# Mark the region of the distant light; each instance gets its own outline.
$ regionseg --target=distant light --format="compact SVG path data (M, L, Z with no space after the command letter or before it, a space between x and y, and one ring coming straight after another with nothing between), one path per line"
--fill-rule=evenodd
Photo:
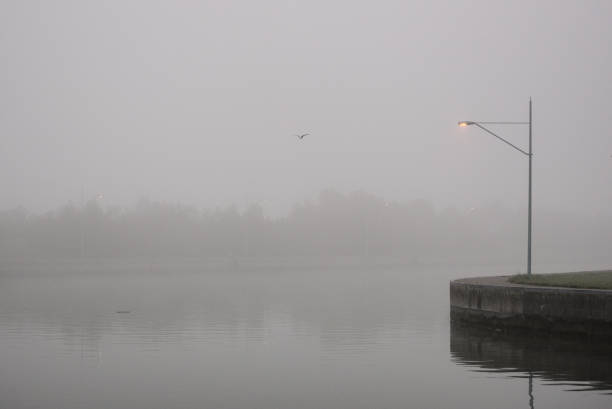
M474 123L470 121L462 121L457 124L461 127L465 127L469 125L471 125Z

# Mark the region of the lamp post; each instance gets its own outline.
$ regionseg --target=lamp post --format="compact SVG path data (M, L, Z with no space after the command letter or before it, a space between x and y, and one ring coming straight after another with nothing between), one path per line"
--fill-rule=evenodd
M461 121L457 124L461 127L475 125L528 157L529 166L528 201L528 231L527 266L527 274L531 275L531 251L532 245L531 243L532 221L532 144L532 101L530 97L529 104L529 122L489 122L467 121ZM485 127L486 124L501 125L528 125L529 133L529 145L528 152L518 147Z

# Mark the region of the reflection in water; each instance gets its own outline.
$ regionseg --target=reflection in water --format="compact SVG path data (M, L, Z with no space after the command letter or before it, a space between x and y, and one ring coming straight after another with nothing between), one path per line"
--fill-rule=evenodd
M561 337L556 335L536 334L517 332L499 332L453 322L451 326L450 348L453 359L456 363L470 367L475 371L505 374L511 377L525 377L529 379L528 393L530 405L533 408L533 377L539 378L547 383L562 386L565 391L599 391L606 394L612 394L612 350L607 342L595 340Z
M529 405L530 409L534 409L534 405L533 386L533 374L530 370L529 375L529 389L528 393L529 397Z
M108 409L224 408L303 408L368 409L374 407L399 408L414 400L430 401L426 387L406 379L421 377L415 369L437 357L436 367L447 365L446 339L431 343L434 334L449 332L436 330L446 324L446 305L440 302L437 309L419 309L433 295L446 302L445 276L422 284L423 276L399 271L291 271L212 273L171 272L164 275L129 271L124 274L45 274L0 277L0 408L39 407L70 409Z
M266 408L314 409L428 408L517 409L535 394L540 408L571 409L578 407L601 409L612 407L609 397L598 392L563 393L564 386L541 387L543 365L520 365L524 357L509 356L506 364L483 368L506 373L511 366L519 379L508 382L504 375L487 379L488 387L483 389L483 380L468 376L474 367L454 364L458 362L481 365L492 348L510 355L519 353L520 349L481 340L479 335L452 330L454 363L448 360L448 281L454 273L442 270L414 271L399 269L337 271L333 270L308 270L201 273L179 266L162 275L127 268L124 273L40 273L0 277L0 408L40 407L69 409ZM594 380L607 377L586 376L590 389ZM583 379L570 374L566 378L573 381ZM528 357L524 362L533 363L536 357Z
M419 293L406 297L406 289L416 288L417 279L403 274L389 273L350 272L350 274L308 271L303 273L219 274L200 274L146 275L128 274L121 276L92 275L86 276L18 278L0 280L0 326L4 338L13 338L19 343L24 336L33 334L59 340L70 350L82 349L94 356L109 337L113 343L131 343L154 348L160 344L183 342L226 343L230 340L246 340L265 343L280 332L289 332L289 336L318 336L322 348L331 352L367 349L386 340L429 331L437 323L430 317L430 311L420 308L426 295Z

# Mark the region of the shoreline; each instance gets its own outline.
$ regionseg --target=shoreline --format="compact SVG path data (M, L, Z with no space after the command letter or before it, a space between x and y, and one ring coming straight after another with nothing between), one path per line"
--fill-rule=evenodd
M450 309L451 321L455 321L489 327L496 329L516 329L542 331L553 333L582 334L590 336L612 338L612 290L526 285L507 282L511 276L491 276L458 279L450 282Z

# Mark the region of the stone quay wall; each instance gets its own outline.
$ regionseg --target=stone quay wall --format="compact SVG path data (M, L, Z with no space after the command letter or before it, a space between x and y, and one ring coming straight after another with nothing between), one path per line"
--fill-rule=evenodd
M450 296L451 320L484 325L500 329L507 328L517 328L555 332L612 337L612 290L580 289L521 285L508 282L509 276L470 278L455 280L450 283Z

